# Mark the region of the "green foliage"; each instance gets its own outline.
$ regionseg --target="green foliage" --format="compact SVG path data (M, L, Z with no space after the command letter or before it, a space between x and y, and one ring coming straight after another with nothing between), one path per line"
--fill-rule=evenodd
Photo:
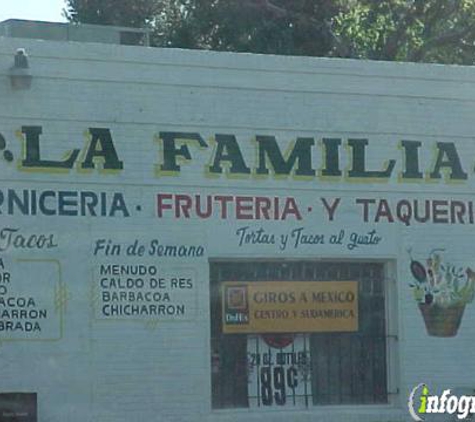
M337 10L332 1L324 0L317 1L299 0L277 0L273 3L256 0L185 0L172 2L173 18L167 13L157 40L157 44L189 48L202 48L225 51L305 55L326 55L332 46L330 30L325 23L333 17Z
M383 60L417 61L449 63L472 64L474 60L475 48L475 0L387 0L383 1L367 0L350 0L341 2L341 10L335 18L333 27L336 35L348 50L341 55L345 56Z
M144 27L151 23L160 11L162 6L160 1L150 0L65 0L66 4L66 16L70 22L106 25L126 26L133 27Z
M475 0L66 0L68 20L77 22L113 25L150 27L153 31L152 41L154 45L245 52L317 56L347 57L368 59L472 64L475 56Z

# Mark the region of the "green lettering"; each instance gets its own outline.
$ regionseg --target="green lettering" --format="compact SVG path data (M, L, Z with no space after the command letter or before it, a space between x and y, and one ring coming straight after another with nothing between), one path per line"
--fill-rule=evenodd
M284 157L278 145L275 137L271 136L257 136L256 140L258 144L258 167L255 173L264 175L269 173L267 166L267 161L270 163L276 175L290 175L296 165L295 175L300 176L315 176L315 170L312 169L312 153L311 149L315 142L313 138L298 138L292 150Z
M168 132L160 132L160 139L163 143L163 163L160 167L160 171L165 172L179 172L181 168L177 162L177 157L181 157L187 160L191 160L192 158L188 147L187 142L197 142L200 147L207 147L207 145L199 133ZM176 143L179 140L183 142L181 146L177 148Z
M234 135L228 135L216 134L215 138L217 145L213 163L209 168L210 173L222 173L223 171L222 162L226 162L230 164L229 168L229 172L233 174L250 174L250 170L246 165L236 138Z
M321 171L322 176L341 176L342 173L339 167L339 163L340 159L339 154L339 150L341 143L341 139L335 138L323 138L322 142L324 147L324 158L325 168Z
M75 149L70 152L69 157L62 161L42 160L40 154L40 136L42 133L42 126L22 126L22 132L25 136L25 155L24 159L21 163L23 167L28 168L62 169L71 169L78 156L80 151L79 149Z
M423 179L423 174L419 168L419 153L418 151L422 144L418 141L414 141L402 140L401 145L404 150L404 164L405 168L401 176L405 179Z
M390 177L395 166L396 162L395 160L390 160L386 169L379 171L371 171L366 169L366 158L365 160L366 147L369 143L367 139L349 139L348 144L352 149L352 168L349 170L348 175L349 177L360 178L381 178L381 179Z
M446 168L450 169L450 180L466 180L468 176L463 170L456 148L454 143L437 142L438 153L435 165L433 170L430 174L430 178L435 179L441 179L441 174L440 172L441 168Z
M90 128L89 131L91 135L91 140L87 148L84 160L81 166L84 169L94 169L96 158L103 160L103 169L108 170L123 170L123 162L120 161L114 146L110 130L105 128Z

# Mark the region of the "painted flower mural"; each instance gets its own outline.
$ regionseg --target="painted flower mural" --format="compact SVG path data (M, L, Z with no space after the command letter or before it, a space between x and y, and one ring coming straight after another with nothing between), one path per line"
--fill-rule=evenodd
M425 264L411 258L410 269L414 280L410 285L415 299L422 314L428 334L437 337L451 337L456 335L461 323L466 304L471 303L475 297L475 273L471 268L458 266L444 260L441 249L435 249L430 252Z

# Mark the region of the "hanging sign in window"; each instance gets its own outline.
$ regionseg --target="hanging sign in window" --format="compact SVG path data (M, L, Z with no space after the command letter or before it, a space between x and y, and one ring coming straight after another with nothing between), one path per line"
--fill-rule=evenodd
M358 305L357 282L353 281L335 282L331 281L319 282L227 282L222 284L223 323L223 333L227 334L244 333L293 333L316 332L350 332L358 330Z
M296 407L305 408L311 400L310 371L310 356L308 335L302 334L267 334L262 336L256 335L247 335L247 344L248 386L248 401L250 407L272 408L276 407Z

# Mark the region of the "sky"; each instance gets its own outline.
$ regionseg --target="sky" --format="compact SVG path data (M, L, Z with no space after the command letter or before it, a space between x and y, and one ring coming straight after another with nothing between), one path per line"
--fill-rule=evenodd
M59 22L63 22L67 20L62 16L62 11L65 7L65 0L0 0L0 22L9 19L18 19L37 20Z

